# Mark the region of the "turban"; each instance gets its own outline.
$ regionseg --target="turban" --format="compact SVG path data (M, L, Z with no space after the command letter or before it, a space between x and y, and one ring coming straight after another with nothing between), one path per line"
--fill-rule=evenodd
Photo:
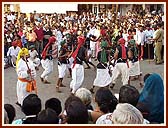
M18 65L18 63L21 57L28 55L29 55L29 52L27 48L24 48L20 49L20 50L17 57L16 64L16 69Z
M125 45L125 39L123 38L121 38L117 41L119 41L119 44L124 45Z
M69 33L67 33L66 36L67 39L71 38L71 34Z
M35 45L32 45L28 48L30 49L35 48Z
M13 43L12 41L12 46L17 46L17 42L15 40Z
M56 39L53 35L52 37L50 37L48 42L44 49L43 48L42 57L44 60L46 58L46 54L48 53L46 53L49 46L56 41Z
M83 44L85 43L85 39L84 36L80 36L76 39L78 39L78 44L82 45Z
M72 68L74 68L74 67L76 63L76 58L79 50L81 46L85 43L85 39L84 36L78 36L77 41L78 39L78 44L76 49L73 53L72 56L74 59L74 63Z
M134 49L134 53L133 53L136 58L138 55L138 54L135 41L136 40L132 39L129 41L129 44L132 46L130 47Z
M121 44L122 52L122 59L126 59L126 52L125 43L125 39L124 38L120 38L119 40L119 44Z
M61 47L62 46L67 42L64 40L60 42Z

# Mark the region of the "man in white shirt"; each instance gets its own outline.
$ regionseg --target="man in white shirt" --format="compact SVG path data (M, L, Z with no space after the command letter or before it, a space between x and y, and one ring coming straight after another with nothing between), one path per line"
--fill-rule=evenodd
M96 28L94 27L93 23L89 24L92 25L89 27L91 27L89 32L90 42L90 48L92 52L92 57L95 58L96 54L95 50L96 52L96 41L93 40L96 38L95 35Z
M12 45L9 49L7 53L7 55L12 64L13 67L17 66L16 65L16 61L18 54L20 50L20 47L17 46L17 42L12 42Z
M38 54L36 50L35 51L35 47L36 46L32 45L29 47L30 49L29 51L30 57L29 59L33 62L33 64L36 70L40 69L38 68L40 64L40 60L41 59L37 58Z
M141 24L139 27L139 31L137 31L137 40L139 55L139 60L143 60L144 50L144 43L146 42L146 38L145 34L143 30L143 26Z
M146 56L145 54L146 58L151 59L152 59L154 55L153 54L154 52L153 41L151 41L148 39L153 38L154 30L153 31L150 27L150 24L147 24L146 26L146 30L144 31L146 36L146 51L145 52Z

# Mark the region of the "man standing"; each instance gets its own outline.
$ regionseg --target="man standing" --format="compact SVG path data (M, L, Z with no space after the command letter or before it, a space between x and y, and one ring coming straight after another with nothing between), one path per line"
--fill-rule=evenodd
M36 71L34 66L32 62L32 61L29 60L29 53L28 49L24 48L22 48L19 52L18 56L17 57L16 65L16 69L18 77L17 86L17 96L18 100L16 104L20 106L21 106L25 97L29 95L32 91L31 91L27 89L30 84L32 84L33 87L35 91L37 91L36 84L36 82L34 78L36 77Z
M137 39L136 37L139 51L139 60L143 60L144 48L144 43L146 42L146 38L145 34L143 30L143 26L141 24L139 27L139 31L137 31Z
M30 29L29 27L27 35L28 40L28 44L29 46L33 45L37 45L36 44L37 35L36 34L31 27Z
M111 90L115 85L115 81L120 74L121 74L122 80L123 85L124 85L128 84L129 78L128 66L127 57L127 51L128 51L126 47L125 46L125 40L122 38L120 38L118 42L119 45L116 48L116 50L114 54L114 58L116 61L116 65L114 67L112 74L112 86L110 86Z
M40 22L38 22L36 27L34 31L36 33L37 37L36 48L39 55L40 55L43 49L43 39L44 35L43 31L43 27L41 27Z
M162 64L162 62L163 62L161 58L162 44L163 34L163 30L161 29L161 25L159 22L157 25L157 29L155 33L155 37L154 35L153 39L148 39L150 40L154 40L155 42L155 53L156 59L155 57L156 61L156 64Z

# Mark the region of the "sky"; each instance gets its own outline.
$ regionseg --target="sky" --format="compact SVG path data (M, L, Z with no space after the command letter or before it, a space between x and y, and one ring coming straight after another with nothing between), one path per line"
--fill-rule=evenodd
M55 13L53 12L62 13L66 13L66 11L77 11L78 7L77 9L77 3L65 3L55 2L51 2L45 3L41 2L37 3L39 2L31 3L26 3L22 2L24 3L20 3L20 8L21 12L26 13L34 12L36 10L37 13Z

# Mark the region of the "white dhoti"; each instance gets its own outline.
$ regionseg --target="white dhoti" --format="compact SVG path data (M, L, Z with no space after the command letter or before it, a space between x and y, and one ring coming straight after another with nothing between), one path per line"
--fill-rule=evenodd
M97 67L97 72L96 77L93 84L94 86L103 87L108 86L111 82L111 78L109 74L109 69L108 68L104 69L98 69Z
M65 75L67 67L67 64L60 64L62 65L58 65L59 78L63 78Z
M130 60L129 62L129 76L135 76L140 75L140 66L139 61L132 63Z
M75 93L77 90L78 89L80 88L84 80L84 69L83 65L77 64L76 63L73 69L72 67L72 80L70 84L70 88L72 89L72 93Z
M115 83L115 81L120 74L121 74L123 86L124 85L128 84L129 76L128 67L126 63L116 63L116 65L115 65L113 70L112 73L112 83Z
M53 60L45 59L46 60L42 59L41 62L42 66L44 69L43 74L42 72L41 78L44 78L42 79L47 80L48 78L48 76L51 72L52 74L53 68Z

